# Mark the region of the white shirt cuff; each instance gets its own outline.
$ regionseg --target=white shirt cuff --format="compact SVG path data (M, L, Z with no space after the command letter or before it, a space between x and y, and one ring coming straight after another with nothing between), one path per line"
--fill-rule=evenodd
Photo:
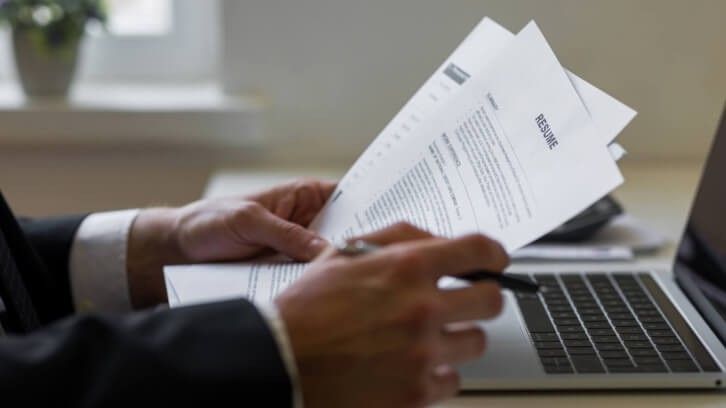
M130 229L139 211L139 209L90 214L80 225L71 248L69 269L71 288L76 312L100 312L121 313L131 311L131 305L128 289L126 262L127 242Z
M281 354L282 358L291 381L292 386L293 408L303 408L303 402L301 390L299 382L299 378L293 352L286 329L285 323L280 316L277 307L272 303L260 303L256 305L258 309L267 322L272 332Z

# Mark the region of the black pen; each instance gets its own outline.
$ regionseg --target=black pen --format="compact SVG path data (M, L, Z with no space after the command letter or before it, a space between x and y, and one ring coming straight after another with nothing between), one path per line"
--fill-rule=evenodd
M484 270L480 270L459 276L452 276L455 278L461 279L471 283L489 280L493 280L499 283L502 287L516 292L531 293L535 293L540 292L542 288L537 283L514 276ZM342 245L337 247L337 251L342 255L349 256L356 256L370 253L380 248L380 246L361 240L351 240Z
M531 293L536 293L542 291L540 285L529 280L505 274L482 270L455 277L471 283L489 280L497 281L502 287L516 292Z

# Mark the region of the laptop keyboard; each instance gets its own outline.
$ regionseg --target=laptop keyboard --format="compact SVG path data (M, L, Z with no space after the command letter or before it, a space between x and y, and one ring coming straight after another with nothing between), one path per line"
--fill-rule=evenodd
M648 289L635 274L603 274L538 274L528 276L546 288L545 293L535 294L517 293L516 298L545 372L553 374L590 373L643 373L698 372L702 369L669 323ZM699 356L704 363L706 371L713 371L718 367ZM707 353L704 348L700 353Z

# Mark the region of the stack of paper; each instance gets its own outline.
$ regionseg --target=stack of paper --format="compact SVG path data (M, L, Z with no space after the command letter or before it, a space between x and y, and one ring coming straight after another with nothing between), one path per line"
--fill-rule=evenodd
M336 242L404 220L437 234L450 237L472 232L479 232L497 238L510 253L549 232L612 190L623 181L616 162L625 151L612 141L635 115L634 111L563 68L535 23L531 22L515 36L486 17L443 64L424 84L370 145L340 182L330 200L311 226L327 239ZM171 304L205 301L232 296L245 296L260 300L270 299L303 271L304 266L241 265L169 267L165 269Z

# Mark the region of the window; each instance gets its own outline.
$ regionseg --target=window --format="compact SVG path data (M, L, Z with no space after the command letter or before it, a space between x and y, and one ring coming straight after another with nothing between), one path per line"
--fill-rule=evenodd
M102 30L97 27L89 27L90 34L86 37L77 78L84 81L181 81L208 80L216 78L219 40L217 14L218 0L106 0L109 11L108 30ZM14 67L8 30L4 28L0 34L0 79L14 78Z
M106 0L109 14L108 31L114 35L120 36L137 35L151 36L166 35L171 31L173 18L172 11L172 0Z

